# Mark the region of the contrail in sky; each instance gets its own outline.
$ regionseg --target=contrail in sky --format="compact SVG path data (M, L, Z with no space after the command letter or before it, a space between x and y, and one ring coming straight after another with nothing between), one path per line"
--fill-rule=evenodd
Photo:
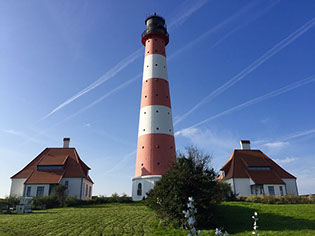
M133 53L126 58L121 61L104 74L104 75L84 89L79 92L58 106L45 116L39 120L43 120L47 118L59 110L68 105L75 100L94 89L102 84L106 81L112 78L116 75L122 70L141 56L142 56L143 52L143 48L141 47ZM185 6L182 12L180 12L180 16L171 23L171 26L175 26L181 24L187 20L191 15L203 6L208 1L206 0L201 0L196 3L195 1L191 1L192 4L188 5L187 4L188 1L184 2Z
M250 24L252 22L259 18L265 14L272 8L281 1L279 0L277 0L272 2L272 5L264 9L263 9L257 13L254 17L255 18L250 19L244 23L239 25L238 26L233 28L232 30L228 32L222 37L213 44L210 46L210 50L211 49L215 47L225 40L230 36L236 32Z
M191 109L175 121L174 126L183 120L202 105L207 102L208 102L222 93L226 90L231 87L236 83L241 80L245 77L250 73L256 69L270 58L280 51L281 50L293 42L302 35L315 25L315 17L301 27L293 33L278 43L272 48L259 58L247 67L242 71L227 82L223 85L215 90L207 96L204 98Z
M182 24L195 12L202 7L209 1L207 0L202 0L198 1L192 0L187 0L183 2L182 5L174 15L175 15L168 26L168 29L171 30L173 28Z
M189 43L185 46L170 56L169 59L171 59L179 54L195 45L205 38L219 30L228 24L234 21L240 16L251 9L258 4L258 1L253 1L248 5L247 5L237 12L223 21L213 27L204 33L194 40Z
M140 48L126 58L121 61L112 68L101 77L97 80L84 89L79 92L64 102L53 110L48 114L41 119L42 120L48 117L62 108L69 104L83 95L89 92L99 86L106 81L112 78L118 73L142 55L143 48Z
M255 104L270 98L277 96L295 89L310 83L315 82L315 75L314 75L304 79L296 82L271 92L264 95L251 100L236 106L218 114L210 117L194 125L184 129L183 130L194 128L203 124L209 121L220 117L229 114L233 112ZM174 134L176 135L180 134L181 131L179 131Z
M201 36L197 39L188 44L188 46L184 46L184 47L178 50L168 58L168 61L170 61L180 53L184 50L191 46L202 39L203 39L211 33L213 33L218 30L229 22L240 16L242 14L252 8L252 7L257 4L250 4L239 11L233 15L209 30L203 35ZM114 92L116 92L135 81L137 80L132 80L132 81L124 83L124 86L119 86L115 88L111 91L114 91L109 93L99 98L87 106L83 108L79 111L68 117L65 119L67 120L85 111L98 103L104 99L108 97ZM198 9L206 3L206 1L200 1L200 3L196 5L199 7L193 7L195 12L197 8ZM188 19L186 18L192 14L182 14L185 15L185 19ZM140 78L141 77L141 73L135 77ZM178 22L174 22L173 25L179 23L179 21ZM267 9L266 9L262 12L265 13ZM181 24L184 19L184 17L180 22L181 22ZM191 9L190 13L193 12ZM258 18L257 16L255 19ZM268 9L269 10L270 6ZM261 15L260 13L259 16Z
M288 140L305 136L315 134L315 128L313 129L311 129L294 133L290 134L286 136L274 139L264 140L256 141L252 142L258 146L261 146L267 143L283 141L287 141Z

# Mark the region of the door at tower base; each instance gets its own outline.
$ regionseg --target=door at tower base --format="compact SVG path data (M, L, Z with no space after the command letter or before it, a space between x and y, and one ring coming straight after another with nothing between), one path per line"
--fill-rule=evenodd
M145 176L142 176L136 177L132 179L132 197L133 201L138 201L142 200L147 197L146 193L150 191L154 186L157 181L161 179L162 176L160 175L149 175Z

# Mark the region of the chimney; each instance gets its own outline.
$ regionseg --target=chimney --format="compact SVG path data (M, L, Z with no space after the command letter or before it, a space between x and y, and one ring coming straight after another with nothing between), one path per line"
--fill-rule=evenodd
M63 148L69 148L70 140L70 138L64 138L63 141L64 141L63 144Z
M244 150L251 150L250 143L250 141L248 140L242 140L240 141L241 147L241 149Z

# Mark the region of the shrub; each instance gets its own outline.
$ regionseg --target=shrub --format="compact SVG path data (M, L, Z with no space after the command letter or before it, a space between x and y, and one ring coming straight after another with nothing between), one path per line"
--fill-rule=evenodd
M17 206L20 202L20 197L19 197L16 195L12 195L8 196L2 201L7 202L8 202L10 208L11 207L16 207L16 204Z
M203 153L194 147L187 147L187 155L179 153L176 162L168 172L164 174L160 180L156 182L155 187L147 193L145 204L151 208L156 210L159 216L167 222L169 223L174 222L177 226L183 224L183 210L187 210L186 202L189 197L193 197L195 206L198 210L196 217L199 226L209 226L210 219L213 214L213 204L214 204L226 199L227 195L231 193L230 186L224 183L216 181L217 175L213 168L209 168L210 159L210 155Z
M60 207L61 205L57 198L58 197L52 196L38 196L40 197L35 197L33 200L33 209L47 209Z

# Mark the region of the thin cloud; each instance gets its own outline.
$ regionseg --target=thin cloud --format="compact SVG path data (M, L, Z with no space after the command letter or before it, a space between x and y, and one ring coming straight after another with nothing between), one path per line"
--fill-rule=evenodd
M281 50L292 43L306 32L315 25L315 17L301 27L293 33L278 43L268 51L235 76L223 85L215 90L204 98L191 109L180 117L179 119L174 122L175 125L179 123L205 103L210 101L228 89L241 80L264 63L273 56Z
M4 134L5 133L19 137L23 139L25 139L32 142L40 144L44 143L42 141L37 139L34 137L29 136L19 131L18 131L11 129L9 130L3 130Z
M298 158L288 157L287 157L283 159L274 159L275 162L281 165L283 165L291 163L297 160L298 160Z
M264 95L251 100L236 106L225 111L210 117L188 128L193 128L201 125L210 121L211 120L216 119L223 116L244 108L255 104L260 102L271 98L288 92L295 89L313 82L315 82L315 75L313 75L309 77L286 86L279 89L271 92Z
M266 143L262 146L266 146L267 148L276 149L281 149L288 146L290 144L287 142L280 141L276 142Z

